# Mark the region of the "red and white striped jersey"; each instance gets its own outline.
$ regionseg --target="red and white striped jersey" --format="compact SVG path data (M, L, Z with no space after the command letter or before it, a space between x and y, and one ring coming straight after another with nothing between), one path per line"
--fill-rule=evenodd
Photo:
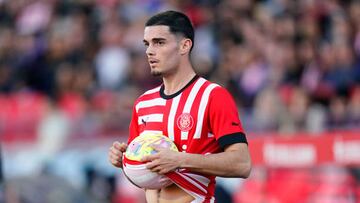
M247 142L239 117L235 103L228 91L218 85L196 75L185 87L178 92L172 95L165 95L163 85L146 92L138 98L134 105L132 119L130 125L130 134L128 144L137 136L143 133L160 133L172 139L181 152L201 154L205 155L208 154L221 152L226 146L234 143ZM206 175L192 172L186 169L166 174L176 184L195 198L195 202L214 202L215 176Z

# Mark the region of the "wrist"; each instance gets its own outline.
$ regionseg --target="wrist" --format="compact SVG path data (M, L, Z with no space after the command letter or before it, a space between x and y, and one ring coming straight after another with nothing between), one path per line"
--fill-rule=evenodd
M191 168L192 162L192 158L191 158L193 154L184 152L180 152L180 156L178 157L179 167L180 168Z
M186 162L186 153L182 152L179 152L178 155L177 160L178 164L177 165L177 169L181 168L185 168Z

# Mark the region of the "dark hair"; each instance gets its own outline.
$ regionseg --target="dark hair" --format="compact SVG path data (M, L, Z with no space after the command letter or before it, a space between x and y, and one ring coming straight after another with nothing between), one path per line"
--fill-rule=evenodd
M167 11L159 13L149 18L145 25L146 26L164 25L169 27L170 32L174 34L181 34L192 41L192 46L190 50L191 53L194 43L194 29L190 20L185 14L177 11L173 11L169 10L171 11Z

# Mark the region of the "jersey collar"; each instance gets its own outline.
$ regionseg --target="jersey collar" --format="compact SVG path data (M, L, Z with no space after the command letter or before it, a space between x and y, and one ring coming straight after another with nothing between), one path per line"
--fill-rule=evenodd
M164 84L161 85L160 92L160 96L164 99L171 99L177 96L181 93L188 87L198 79L200 77L197 75L195 75L184 87L177 92L173 94L169 95L166 95L164 92Z

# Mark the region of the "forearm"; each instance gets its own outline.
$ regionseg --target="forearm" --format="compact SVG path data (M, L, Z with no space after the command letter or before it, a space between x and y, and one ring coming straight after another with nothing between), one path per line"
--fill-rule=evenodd
M206 174L219 176L224 177L235 177L248 178L251 168L251 164L249 155L246 150L240 150L242 151L229 150L221 153L205 155L195 154L191 154L183 153L180 168L186 168L192 171Z

